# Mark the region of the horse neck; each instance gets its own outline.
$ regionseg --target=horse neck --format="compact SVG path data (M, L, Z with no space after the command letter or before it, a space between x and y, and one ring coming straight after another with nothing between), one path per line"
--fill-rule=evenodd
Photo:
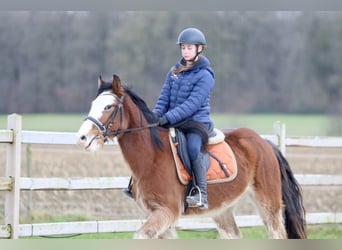
M151 164L154 158L155 150L151 138L150 131L147 127L143 129L129 132L122 134L118 140L119 145L121 149L123 155L131 170L134 174L138 174L142 171L146 171L140 167ZM143 115L137 106L129 99L128 103L124 107L124 116L126 127L124 128L133 128L144 127L148 125L148 123Z

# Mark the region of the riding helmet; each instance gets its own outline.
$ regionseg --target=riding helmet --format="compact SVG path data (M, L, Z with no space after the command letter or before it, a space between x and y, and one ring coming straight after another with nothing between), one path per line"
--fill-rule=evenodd
M184 29L179 35L177 40L177 44L189 44L202 45L206 45L206 39L204 35L199 29L193 28L186 28L188 29Z

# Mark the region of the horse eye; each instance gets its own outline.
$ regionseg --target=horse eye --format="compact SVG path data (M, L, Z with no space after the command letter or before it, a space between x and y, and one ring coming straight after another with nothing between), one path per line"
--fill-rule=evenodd
M109 110L114 106L112 105L108 105L104 107L104 110Z

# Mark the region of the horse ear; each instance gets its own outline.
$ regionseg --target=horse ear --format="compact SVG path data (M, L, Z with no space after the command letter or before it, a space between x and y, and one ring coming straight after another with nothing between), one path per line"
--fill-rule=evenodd
M98 78L98 88L100 88L105 82L102 78L101 74Z
M112 87L113 92L119 96L122 96L124 91L123 87L122 86L121 81L119 77L120 76L118 76L114 74L113 76Z

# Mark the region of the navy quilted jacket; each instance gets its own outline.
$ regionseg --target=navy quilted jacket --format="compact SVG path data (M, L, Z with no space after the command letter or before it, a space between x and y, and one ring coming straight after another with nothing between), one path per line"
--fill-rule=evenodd
M198 62L191 68L180 73L176 77L172 72L172 68L168 73L155 107L153 111L155 113L159 116L165 115L171 125L187 119L190 119L201 122L206 123L212 122L210 118L210 94L215 83L214 77L214 73L207 58L203 56L201 56ZM184 60L182 58L174 67L179 68L180 63L185 64Z

